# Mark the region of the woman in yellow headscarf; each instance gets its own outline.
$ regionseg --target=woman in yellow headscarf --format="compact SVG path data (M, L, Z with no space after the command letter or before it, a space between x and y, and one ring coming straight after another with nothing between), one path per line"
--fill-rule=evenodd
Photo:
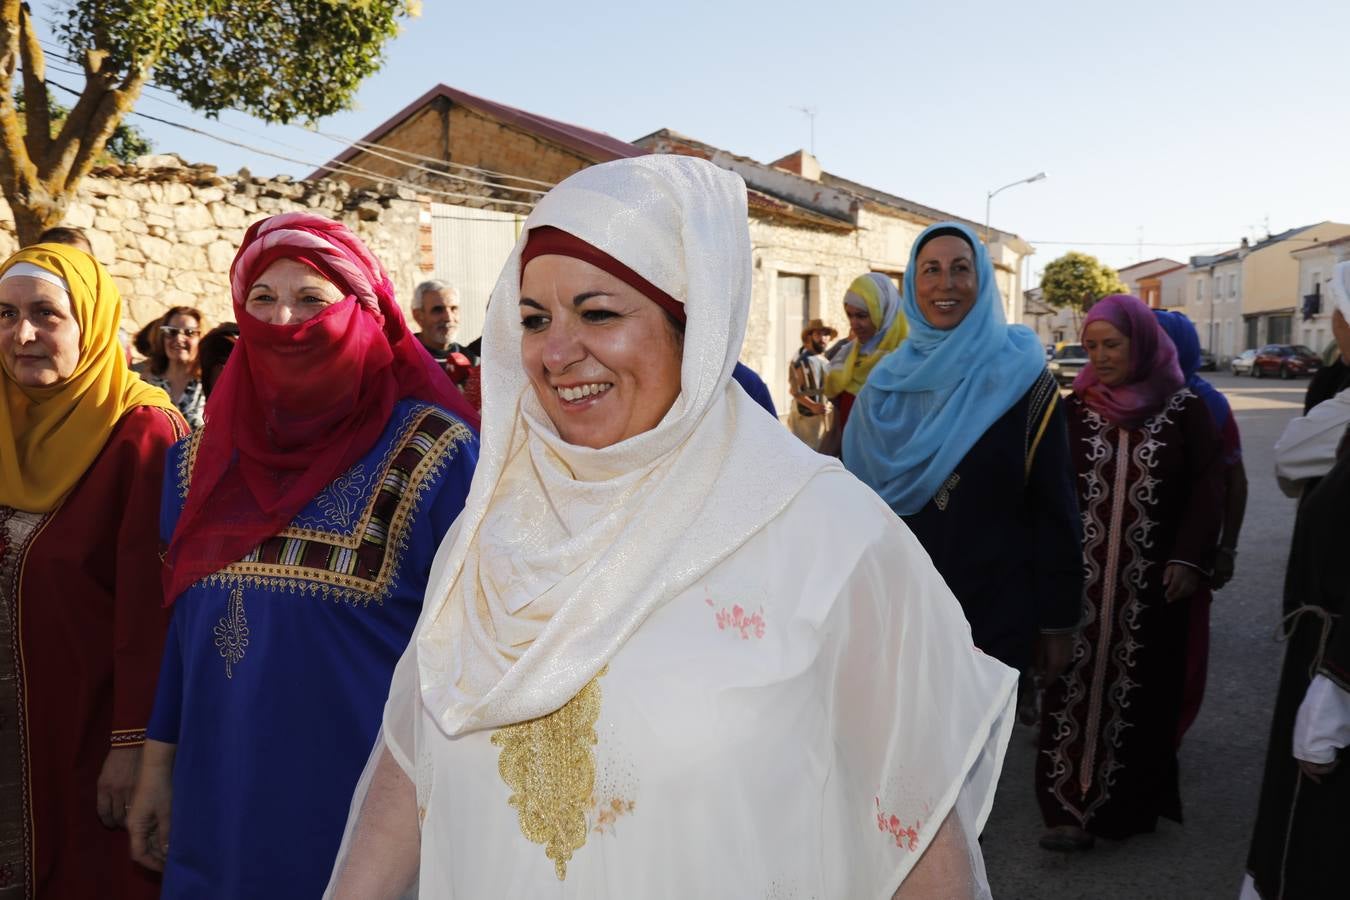
M129 862L123 824L151 705L167 619L162 603L157 526L165 454L187 426L165 393L140 381L128 368L118 337L122 301L107 272L86 253L62 244L38 244L15 253L0 268L0 601L8 612L0 620L0 827L0 865L30 898L156 897L159 889L148 873Z
M902 299L894 282L885 274L869 273L855 278L844 297L845 312L850 324L849 338L837 348L830 362L825 381L825 394L834 404L834 415L830 431L822 442L820 452L839 457L843 430L854 401L874 366L886 355L897 348L907 335L907 322L902 309Z

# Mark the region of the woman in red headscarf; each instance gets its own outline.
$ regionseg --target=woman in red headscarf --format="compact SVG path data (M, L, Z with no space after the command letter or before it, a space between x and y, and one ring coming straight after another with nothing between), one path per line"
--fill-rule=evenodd
M1074 395L1066 402L1070 446L1083 518L1086 614L1069 671L1046 688L1036 778L1043 817L1049 829L1040 842L1047 850L1089 849L1095 836L1117 838L1154 830L1159 816L1181 821L1176 749L1189 619L1188 599L1211 576L1221 521L1220 442L1205 402L1185 386L1175 347L1148 307L1134 296L1111 295L1094 305L1085 320L1081 339L1090 360L1073 384Z
M434 552L463 505L477 455L477 417L406 328L385 269L346 227L318 216L294 212L253 224L231 268L231 289L241 337L208 402L205 427L172 449L166 473L160 532L168 545L164 595L174 611L141 775L129 820L134 858L164 871L163 897L311 897L323 892L352 792L376 733L392 669L416 623Z

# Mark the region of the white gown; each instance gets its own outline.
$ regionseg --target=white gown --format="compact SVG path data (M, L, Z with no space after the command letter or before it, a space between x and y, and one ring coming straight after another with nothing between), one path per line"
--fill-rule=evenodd
M972 841L988 815L1011 726L1016 673L974 649L958 605L907 528L853 476L835 470L816 476L785 511L697 584L654 613L613 657L603 674L561 711L569 720L524 733L519 725L446 738L422 706L415 748L389 741L395 757L415 781L422 820L421 898L889 898L953 808L971 842L972 896L987 896L982 863ZM557 835L553 850L526 837L512 794L527 810L533 836Z

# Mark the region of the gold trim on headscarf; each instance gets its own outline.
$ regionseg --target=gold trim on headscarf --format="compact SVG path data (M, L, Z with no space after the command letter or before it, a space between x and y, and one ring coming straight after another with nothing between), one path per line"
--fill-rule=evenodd
M896 308L894 318L873 351L860 357L860 342L855 339L838 352L845 354L842 365L831 366L826 375L825 396L832 398L846 391L856 396L865 383L872 368L886 355L898 347L907 336L908 326L900 301L898 291L894 291ZM885 316L879 287L870 275L863 275L853 280L848 291L865 301L869 318L879 330L885 325Z
M3 376L3 395L0 399L0 505L43 514L55 508L95 461L121 417L136 406L154 406L177 411L165 391L148 385L129 369L119 338L122 298L105 268L80 250L61 244L37 244L16 252L0 268L0 275L19 262L30 262L64 279L69 286L72 312L80 330L79 359L71 376L50 387L23 387L0 359Z

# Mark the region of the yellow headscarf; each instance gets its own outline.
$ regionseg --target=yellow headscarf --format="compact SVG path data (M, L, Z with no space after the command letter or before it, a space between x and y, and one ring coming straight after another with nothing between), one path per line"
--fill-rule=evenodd
M145 383L129 369L118 335L121 313L121 297L106 270L86 253L65 245L47 243L23 248L0 266L0 276L17 263L28 261L64 279L69 287L73 314L80 328L79 359L74 372L60 384L38 388L21 387L1 358L3 397L0 401L0 504L39 514L56 508L98 456L117 423L128 410L141 405L176 410L166 393Z
M871 273L855 278L847 291L864 299L870 319L879 331L864 347L856 340L850 341L848 346L839 351L827 372L825 383L825 394L832 398L846 391L856 396L865 383L872 368L886 355L897 348L907 335L908 325L902 309L901 296L890 278L880 273Z

